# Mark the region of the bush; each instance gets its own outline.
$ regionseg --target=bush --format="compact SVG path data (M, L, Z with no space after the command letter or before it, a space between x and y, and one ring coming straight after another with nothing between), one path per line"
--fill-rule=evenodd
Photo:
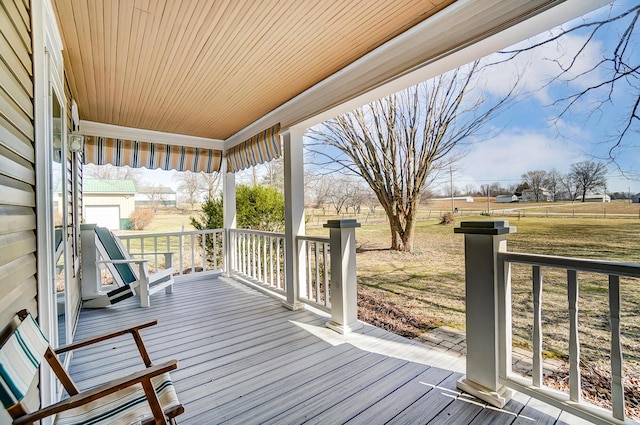
M452 213L450 212L448 212L441 216L440 224L443 225L451 225L455 224L455 220Z
M255 186L239 185L236 190L236 200L237 222L238 227L242 228L267 231L282 231L284 228L284 197L277 189L266 186Z
M154 217L154 213L151 209L147 209L137 208L130 214L129 218L131 225L131 230L144 230L146 226L150 224Z

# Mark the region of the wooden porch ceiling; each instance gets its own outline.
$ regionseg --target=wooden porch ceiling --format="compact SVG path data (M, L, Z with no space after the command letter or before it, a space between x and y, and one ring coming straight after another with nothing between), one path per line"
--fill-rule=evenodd
M429 18L455 8L448 21L442 20L410 47L404 48L365 70L358 69L343 84L295 109L283 126L309 117L370 90L439 56L495 33L562 1L558 0L494 0L480 1L446 0L370 0L346 1L334 0L312 1L285 0L235 1L159 0L53 0L63 40L66 72L71 91L78 104L81 120L221 140L227 139L315 85L340 72L388 42L402 36L407 30L430 23Z

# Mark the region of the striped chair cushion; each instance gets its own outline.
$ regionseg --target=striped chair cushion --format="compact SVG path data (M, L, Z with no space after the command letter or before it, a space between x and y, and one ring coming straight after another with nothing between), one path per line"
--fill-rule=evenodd
M38 370L40 364L49 345L33 317L29 314L7 340L0 350L0 398L4 407L8 408L20 402L26 394Z
M55 425L84 424L88 425L105 424L137 424L153 416L141 384L137 384L77 408L60 413L56 419ZM172 381L168 372L151 379L161 404L164 410L179 406L179 402Z

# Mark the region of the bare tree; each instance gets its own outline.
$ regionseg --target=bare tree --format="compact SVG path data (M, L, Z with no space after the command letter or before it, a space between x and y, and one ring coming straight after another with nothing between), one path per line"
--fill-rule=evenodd
M572 164L570 173L573 179L576 183L578 190L582 195L582 202L585 202L586 194L591 191L606 186L606 179L607 167L603 162L585 161L581 162Z
M263 184L278 189L282 194L284 191L284 168L283 157L279 157L281 158L274 159L262 165L266 172L266 173L263 179Z
M141 172L139 169L135 169L128 166L114 166L110 164L100 165L88 164L83 167L83 172L86 176L102 180L133 180L139 186L142 180L141 176Z
M542 170L535 170L533 171L529 171L521 175L521 177L524 183L527 183L532 191L534 192L535 202L539 202L542 191L545 187L547 182L547 172Z
M201 172L198 177L201 179L203 188L207 195L207 199L214 199L216 194L218 191L222 182L221 174L217 172L207 173Z
M471 196L476 193L477 189L475 185L468 183L463 187L462 191L465 195L470 196Z
M577 182L571 172L566 174L560 174L560 184L567 196L570 201L575 201L578 193L579 189Z
M327 201L333 206L336 214L340 214L348 212L349 208L354 208L360 206L362 202L358 194L359 191L358 184L353 177L343 176L339 178L333 178L331 184L327 187L326 196Z
M194 206L199 200L199 196L203 191L202 181L199 174L191 171L176 172L176 179L179 183L178 189L182 195L184 202L190 204L192 212L194 210Z
M377 101L325 122L311 130L310 137L319 143L309 145L310 150L317 156L321 156L362 177L375 193L388 218L391 236L391 249L410 252L413 248L417 212L422 193L439 173L446 170L460 156L459 145L478 135L484 124L504 106L511 97L512 92L492 105L487 105L478 91L474 91L479 64L475 62ZM477 96L469 96L472 91Z
M586 86L578 84L576 90L555 100L554 104L559 105L561 109L558 120L577 108L581 108L580 101L586 100L594 113L599 113L605 104L613 105L616 93L624 93L623 106L616 105L622 124L609 149L609 158L615 162L618 151L626 140L632 140L640 125L640 57L637 53L638 33L636 26L640 17L640 4L632 1L628 7L620 8L613 2L608 13L597 15L602 17L579 21L574 26L564 28L544 40L523 48L503 51L510 59L525 52L570 38L583 40L581 44L575 51L575 55L564 61L555 61L558 67L557 75L548 84L556 82L567 83L578 81L589 82ZM586 51L590 44L598 44L601 55L599 61L583 70L580 56Z
M151 185L145 187L145 195L151 202L154 213L157 212L158 206L166 200L167 194L164 190L164 188L158 185Z
M560 191L561 183L561 174L557 170L553 169L547 173L547 182L546 184L553 201L556 202Z

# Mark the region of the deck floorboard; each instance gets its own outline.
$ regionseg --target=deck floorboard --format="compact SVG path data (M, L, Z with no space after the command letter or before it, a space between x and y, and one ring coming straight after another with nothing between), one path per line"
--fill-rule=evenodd
M176 358L180 364L172 376L185 412L179 419L180 424L385 424L467 424L570 423L571 416L520 394L500 410L488 407L480 401L457 390L456 383L464 370L464 357L451 355L368 325L345 337L326 328L327 316L307 310L289 311L278 300L230 279L212 278L207 280L184 281L177 284L173 294L158 293L151 298L151 308L140 309L138 299L130 299L106 309L81 311L75 340L155 319L159 321L158 326L142 330L143 338L153 361L158 362ZM69 370L80 389L86 389L143 367L131 337L125 336L75 352Z

